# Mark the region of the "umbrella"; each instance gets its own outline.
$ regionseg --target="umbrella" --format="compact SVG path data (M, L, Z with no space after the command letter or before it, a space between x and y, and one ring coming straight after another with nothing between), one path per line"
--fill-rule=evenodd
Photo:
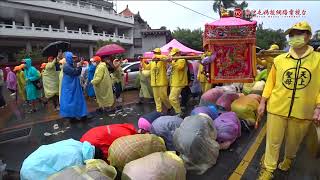
M52 56L56 57L60 49L61 50L63 51L61 52L67 51L69 49L70 45L70 43L69 42L61 41L58 41L51 43L45 47L42 51L42 55L46 57Z
M110 45L106 45L102 47L96 52L96 56L100 56L100 57L109 55L120 54L125 52L125 49L122 47L116 44L108 44Z

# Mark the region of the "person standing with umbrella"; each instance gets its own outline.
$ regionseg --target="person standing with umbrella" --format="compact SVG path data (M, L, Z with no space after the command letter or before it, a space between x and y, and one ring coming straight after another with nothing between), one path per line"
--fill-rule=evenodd
M79 66L75 67L74 65L74 61L72 52L65 52L65 55L66 63L63 68L63 75L61 87L60 108L60 116L66 118L77 119L86 117L88 114L86 102L83 93L82 88L80 84L80 76L82 68L81 66L83 62L81 61L80 60Z
M54 57L49 57L48 60L48 64L47 62L43 70L42 77L44 92L46 99L51 100L54 106L54 109L58 111L60 109L58 108L59 102L59 79L57 71L56 73L56 68L55 63L56 65L56 59L52 58Z
M99 105L100 110L106 111L109 110L105 108L110 108L112 107L114 103L114 99L112 85L112 81L107 66L105 62L101 62L101 58L98 56L94 56L93 59L93 65L96 65L96 69L93 80L91 82L94 88L98 105Z

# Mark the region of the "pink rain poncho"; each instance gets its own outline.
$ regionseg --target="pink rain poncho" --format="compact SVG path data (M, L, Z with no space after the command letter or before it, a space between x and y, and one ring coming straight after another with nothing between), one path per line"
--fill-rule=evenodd
M201 97L200 104L204 104L204 101L209 102L215 104L216 102L220 97L221 96L222 96L224 91L222 90L224 89L218 88L213 88L204 93Z
M239 98L239 95L236 93L225 93L217 100L216 105L224 108L224 110L229 111L231 111L231 105L233 101Z
M11 90L16 90L17 86L17 82L15 73L11 71L12 70L8 67L5 68L5 69L7 73L7 77L6 81L7 85L7 88Z

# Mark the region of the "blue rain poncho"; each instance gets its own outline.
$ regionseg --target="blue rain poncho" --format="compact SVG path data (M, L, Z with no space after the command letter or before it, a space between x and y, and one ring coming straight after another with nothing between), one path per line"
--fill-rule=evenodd
M78 165L84 165L84 161L94 158L95 151L95 147L90 144L91 143L86 142L82 143L73 139L68 139L51 144L47 145L42 145L35 151L26 158L23 163L20 172L20 176L21 180L46 180L49 176L62 170L68 167Z
M41 76L39 71L34 67L32 65L32 61L30 58L26 58L25 60L26 66L24 73L25 79L26 80L26 84L25 89L26 87L27 100L30 101L38 99L40 97L40 93L38 89L36 87L32 82L33 81L40 79Z
M90 64L88 68L88 82L91 82L93 79L95 72L96 68L97 67L92 64ZM90 97L94 97L95 95L95 93L93 85L90 83L88 83L86 89L87 91L87 95Z
M86 102L83 93L82 88L80 84L80 79L79 77L81 73L81 67L74 67L73 64L73 58L72 60L73 55L70 51L65 53L66 63L63 68L63 76L61 88L60 107L60 117L78 118L86 116L88 114Z
M162 116L153 121L151 128L151 133L161 137L165 140L166 146L169 151L174 151L175 149L174 145L173 144L173 135L175 131L180 125L182 122L184 120L176 116Z

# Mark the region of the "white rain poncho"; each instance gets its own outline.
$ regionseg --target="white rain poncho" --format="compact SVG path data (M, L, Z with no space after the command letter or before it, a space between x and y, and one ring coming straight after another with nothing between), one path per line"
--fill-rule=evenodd
M211 118L199 115L193 115L185 118L180 127L176 129L173 139L176 150L181 153L180 155L185 163L186 169L194 172L198 174L202 174L216 163L217 158L219 154L219 144L216 142L217 134L216 130L213 124L213 120Z
M182 159L177 156L174 152L166 151L168 152L157 152L136 160L129 162L125 167L122 174L122 180L186 180L186 171Z

